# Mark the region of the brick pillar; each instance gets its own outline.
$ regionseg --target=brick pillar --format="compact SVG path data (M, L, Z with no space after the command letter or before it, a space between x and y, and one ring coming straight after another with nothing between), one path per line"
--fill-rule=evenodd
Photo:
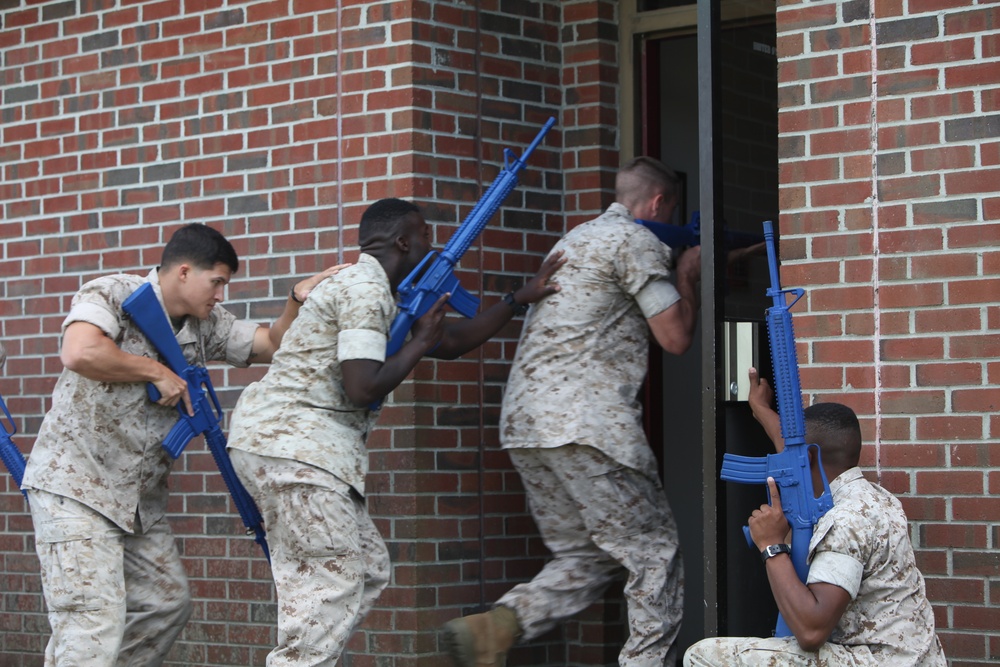
M797 316L803 386L813 400L834 400L851 405L860 415L866 444L862 462L868 476L899 496L912 524L912 536L947 655L956 664L989 664L1000 652L995 596L980 584L997 573L996 532L990 526L998 480L988 470L997 464L996 369L1000 262L996 262L997 218L997 82L999 10L972 2L861 2L781 2L777 14L779 39L783 282L807 287L809 315Z
M371 508L393 552L394 580L360 633L354 639L349 664L439 665L444 659L437 646L437 629L450 617L482 609L516 581L528 577L541 567L541 553L516 474L499 448L496 428L502 389L515 348L520 322L516 320L492 342L456 361L424 361L414 374L414 381L397 390L369 444L371 453ZM416 2L408 5L411 18L390 30L398 57L387 74L394 99L409 99L410 108L393 113L394 128L412 135L412 153L393 162L412 174L417 199L436 226L436 245L442 246L500 170L505 147L519 156L550 115L559 118L561 95L558 64L559 2L527 2L511 8L499 3ZM564 128L557 126L533 155L518 187L461 262L463 286L481 295L486 308L531 275L562 230L558 152ZM529 650L544 657L534 664L548 664L544 644Z
M618 2L575 0L563 3L564 39L562 80L566 90L564 115L566 128L563 168L566 185L567 228L598 216L614 199L614 177L620 162L620 119L618 105L619 77L627 73L619 72L618 17Z
M482 290L487 305L531 274L571 218L578 222L593 216L611 200L608 174L615 173L617 149L615 120L617 57L614 2L529 2L511 6L485 1L476 8L456 3L413 3L413 23L390 34L413 40L411 66L389 69L392 82L413 85L414 167L434 186L425 203L429 218L442 223L435 232L442 244L496 174L504 147L522 150L550 114L560 122L536 154L501 218L492 223L462 261L469 287ZM416 383L400 388L372 440L372 507L393 550L395 579L364 629L354 640L350 664L440 664L435 630L454 615L482 610L514 584L536 574L546 554L526 509L520 482L498 445L496 428L503 385L514 350L519 324L513 322L507 331L481 349L456 362L425 362L415 373ZM622 641L621 606L596 604L581 619L511 654L514 665L590 665L614 663ZM556 162L561 137L571 148ZM560 112L564 88L575 90Z

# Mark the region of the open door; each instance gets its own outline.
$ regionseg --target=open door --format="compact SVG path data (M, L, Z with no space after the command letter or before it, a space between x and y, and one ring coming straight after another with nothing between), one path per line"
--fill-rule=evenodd
M645 393L647 432L661 462L664 483L678 522L685 565L685 614L679 642L681 652L702 637L716 635L768 635L773 628L776 612L759 559L743 539L741 528L752 509L767 499L764 488L733 488L717 479L722 454L727 451L757 456L770 452L770 445L746 404L746 370L753 362L770 374L764 317L768 272L763 254L737 262L726 261L735 236L761 234L761 222L778 216L777 93L774 2L703 0L699 3L634 0L622 15L624 63L632 72L623 78L624 116L633 142L631 155L645 154L657 157L681 175L685 185L677 222L683 224L702 213L703 307L699 334L691 350L679 357L656 352L651 356L650 379Z

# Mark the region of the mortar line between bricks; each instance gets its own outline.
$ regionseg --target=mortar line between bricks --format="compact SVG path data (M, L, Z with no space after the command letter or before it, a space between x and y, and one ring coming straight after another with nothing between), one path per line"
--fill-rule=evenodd
M337 135L337 230L338 246L337 253L337 264L344 264L343 171L343 115L342 111L343 99L343 47L342 0L337 0L336 5L337 54L335 60L336 66L337 94L336 113Z
M880 453L882 434L882 412L881 403L882 381L882 364L880 344L881 329L879 291L880 287L880 272L878 172L878 62L876 11L875 5L878 0L871 0L869 4L871 92L871 132L872 226L873 272L872 276L873 292L873 346L875 377L874 400L875 433L874 438L876 475L878 484L882 484L881 458Z

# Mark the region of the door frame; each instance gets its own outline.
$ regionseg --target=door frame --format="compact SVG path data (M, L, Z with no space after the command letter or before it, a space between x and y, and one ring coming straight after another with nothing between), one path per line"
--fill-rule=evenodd
M722 454L718 444L726 441L725 416L718 399L723 335L723 290L725 261L717 261L715 240L721 226L721 150L716 137L721 137L720 109L714 100L719 99L718 50L720 27L723 23L776 15L776 0L697 0L685 6L647 11L638 11L639 0L625 0L619 3L619 57L621 77L620 100L620 150L622 163L640 154L659 157L660 132L651 110L657 108L658 100L650 99L648 80L659 71L654 40L664 37L697 33L699 134L699 209L701 213L702 274L701 289L701 407L703 561L700 565L704 588L704 631L706 636L718 636L721 616L719 583L725 578L725 536L719 536L719 525L725 526L724 507L720 507L718 472ZM646 409L647 433L662 440L663 425ZM656 380L647 383L646 404L651 406L661 390ZM661 356L653 353L649 376L658 378Z

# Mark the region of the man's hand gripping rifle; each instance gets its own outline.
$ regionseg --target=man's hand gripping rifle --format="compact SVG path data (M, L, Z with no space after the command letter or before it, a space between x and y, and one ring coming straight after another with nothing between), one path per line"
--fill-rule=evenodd
M221 428L222 410L205 367L188 365L150 282L145 283L124 301L123 308L157 350L171 370L186 381L194 415L189 415L183 404L178 402L177 409L181 417L164 440L163 446L172 458L177 459L186 445L199 434L203 435L249 534L252 532L269 561L269 550L266 542L263 520L257 507L235 473L226 450L226 438ZM151 401L159 400L159 394L154 385L149 384L147 388Z
M19 488L21 487L26 465L24 457L11 438L16 432L16 426L1 395L0 397L0 406L6 418L9 429L6 424L0 431L0 457ZM26 492L21 488L22 494L27 498Z
M442 295L449 294L448 305L468 319L476 316L480 300L461 287L454 273L455 266L518 182L518 173L525 167L528 158L554 124L556 118L550 118L518 160L510 149L504 149L505 166L450 239L441 253L430 252L402 282L398 288L399 300L398 312L390 328L386 357L392 356L400 350L414 322L427 312Z
M792 530L791 559L801 581L805 582L809 569L807 558L814 524L833 506L831 492L822 468L823 492L819 498L815 497L808 450L813 449L819 463L819 446L805 442L805 423L792 320L789 310L805 293L801 288L781 289L772 224L766 220L764 230L771 284L767 294L774 304L767 311L767 324L784 450L762 457L748 457L725 453L720 476L723 480L747 484L767 484L767 477L773 477L780 491L781 506ZM781 637L793 634L779 614L775 635ZM743 529L750 545L754 546L747 527ZM794 294L796 298L787 305L786 293Z

